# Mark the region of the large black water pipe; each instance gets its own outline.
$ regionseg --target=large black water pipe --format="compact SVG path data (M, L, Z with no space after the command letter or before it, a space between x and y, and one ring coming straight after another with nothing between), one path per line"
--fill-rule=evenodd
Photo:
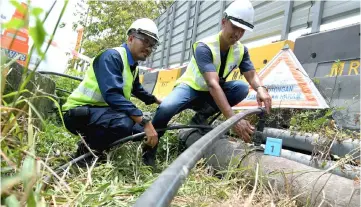
M150 206L154 207L163 206L168 206L187 177L190 171L211 145L215 142L231 128L235 124L240 120L245 117L252 114L257 114L264 113L264 108L259 108L257 109L247 110L237 114L224 122L205 135L180 155L167 169L162 172L158 178L140 197L135 204L136 207L141 207Z

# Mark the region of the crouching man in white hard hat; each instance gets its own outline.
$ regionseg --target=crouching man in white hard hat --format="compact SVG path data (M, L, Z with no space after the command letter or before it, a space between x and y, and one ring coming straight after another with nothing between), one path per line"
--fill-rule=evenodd
M90 148L100 152L107 148L110 144L117 140L130 135L134 133L145 132L147 137L146 144L152 147L156 145L158 141L158 136L149 118L143 115L142 111L137 108L130 100L131 94L138 98L146 104L161 103L159 99L145 91L139 81L138 61L144 61L157 48L159 40L157 25L151 19L143 18L135 21L129 28L127 33L128 37L127 42L118 47L107 49L99 53L92 61L90 66L86 72L85 78L69 97L63 106L63 110L67 111L64 115L64 122L66 127L71 133L83 135L86 142ZM77 156L87 152L83 145L79 145Z
M205 124L206 119L220 111L227 118L233 117L234 113L231 107L242 101L248 94L249 88L247 84L239 80L227 82L225 80L228 74L233 70L239 68L241 72L245 77L247 81L257 93L257 100L260 106L264 103L267 111L270 112L271 104L271 98L266 88L262 83L257 74L251 61L247 48L239 41L246 31L253 31L254 10L250 2L246 0L240 0L231 3L225 11L224 17L222 20L222 30L217 34L208 37L193 44L193 55L185 73L177 80L177 85L171 93L166 97L158 108L153 121L154 128L165 128L172 117L176 114L187 108L200 109L192 119L192 124ZM250 136L254 133L254 128L247 120L241 120L233 128L234 132L246 142L250 142ZM149 157L155 158L156 147L148 151ZM159 133L160 138L164 133Z

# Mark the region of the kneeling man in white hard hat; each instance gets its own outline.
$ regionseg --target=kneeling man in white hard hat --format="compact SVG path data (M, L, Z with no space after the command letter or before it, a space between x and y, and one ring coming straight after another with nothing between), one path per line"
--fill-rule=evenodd
M143 18L135 21L129 28L127 33L128 37L127 42L118 47L101 51L92 61L82 82L68 98L66 102L63 106L64 113L64 122L66 127L71 133L83 135L88 146L96 151L101 152L105 149L112 143L117 140L135 133L145 132L147 139L146 143L151 147L155 146L158 142L157 134L151 122L149 117L143 116L142 111L137 108L130 100L131 94L138 98L146 104L161 103L161 101L154 96L148 93L142 86L139 81L138 61L144 61L157 48L159 40L158 29L155 23L151 19ZM80 144L76 155L80 155L87 152L87 150L84 145Z
M248 94L249 88L247 84L239 80L226 82L225 79L232 70L239 68L249 84L257 93L257 100L260 106L264 103L268 113L270 112L271 104L271 98L266 87L262 83L257 74L251 61L247 48L239 41L244 34L246 30L251 32L253 29L254 10L250 2L246 0L238 0L231 3L225 11L222 21L222 30L217 34L205 38L193 44L193 54L190 62L185 72L177 81L177 85L170 94L166 97L158 108L152 122L155 128L165 128L172 117L178 113L186 109L196 109L197 113L192 119L191 124L206 124L206 119L220 111L227 119L235 115L231 107L241 102ZM233 128L237 135L242 138L245 142L250 142L250 137L254 133L254 128L247 120L241 120ZM154 165L156 148L150 148L146 154L149 165ZM165 133L159 132L159 138Z

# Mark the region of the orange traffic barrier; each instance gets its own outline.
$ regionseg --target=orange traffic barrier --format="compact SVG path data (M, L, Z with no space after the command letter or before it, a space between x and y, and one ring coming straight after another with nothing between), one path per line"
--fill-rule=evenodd
M12 29L13 28L6 29L2 35L1 36L1 50L5 51L9 58L13 58L20 54L20 56L17 61L21 65L25 66L27 57L28 55L29 43L28 45L29 40L28 29L28 18L25 17L25 14L18 10L16 10L13 15L11 19L22 19L26 21L24 27L18 30ZM21 5L24 9L25 13L27 10L27 4L23 3L21 3Z

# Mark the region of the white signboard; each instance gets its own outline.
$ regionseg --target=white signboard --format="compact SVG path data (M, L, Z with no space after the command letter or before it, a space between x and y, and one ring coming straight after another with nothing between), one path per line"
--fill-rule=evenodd
M260 71L259 75L264 85L266 85L269 89L269 93L272 97L272 108L305 108L320 109L329 108L326 102L315 86L311 79L310 79L300 63L293 53L291 49L283 49ZM251 88L248 96L240 103L233 107L235 109L249 109L258 107L256 99L256 92Z

